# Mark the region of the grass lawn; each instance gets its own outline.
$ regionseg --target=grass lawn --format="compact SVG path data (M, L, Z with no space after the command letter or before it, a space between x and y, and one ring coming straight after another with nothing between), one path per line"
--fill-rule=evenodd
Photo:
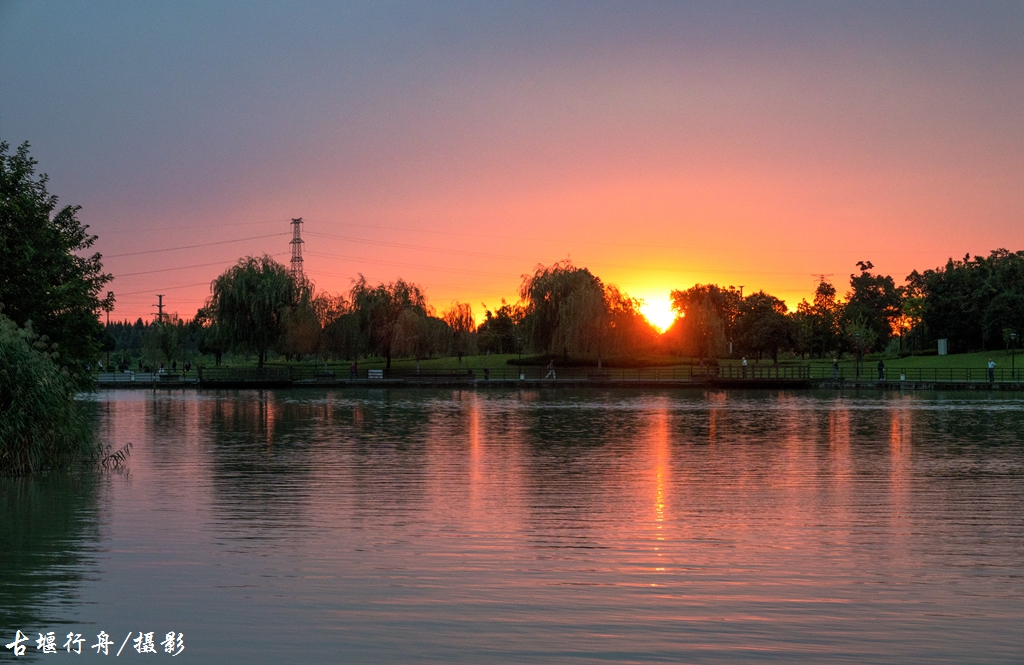
M887 368L974 368L985 369L990 358L996 362L997 368L1024 367L1024 350L1019 350L1015 357L1003 350L941 356L911 356L903 358L882 358ZM449 371L495 369L514 367L519 354L492 354L490 355L464 356L460 364L456 357L439 357L421 360L420 369L426 371ZM676 356L656 355L639 358L634 365L619 358L605 364L609 367L667 367L692 364L690 358ZM780 365L795 365L832 366L831 360L787 358L780 361ZM358 363L360 369L383 368L386 361L382 358L362 358ZM411 370L416 368L416 360L409 358L392 358L392 368ZM767 366L773 364L770 358L758 361L748 357L748 366ZM871 355L863 360L863 367L874 367L881 356ZM847 354L839 363L840 367L851 368L855 365L854 359ZM330 367L335 370L347 368L351 361L330 361ZM743 362L738 358L718 359L719 364L738 366ZM255 360L248 362L239 362L233 358L225 365L236 366L255 366ZM282 358L267 363L269 367L286 365ZM312 364L313 361L306 360L301 364ZM555 366L561 366L556 357Z
M934 355L930 356L910 356L903 358L883 358L877 355L870 355L864 359L863 364L874 368L880 358L888 368L940 368L945 369L972 368L987 369L989 359L995 361L997 368L1010 368L1012 364L1017 367L1021 367L1024 360L1024 354L1019 350L1015 357L1003 350L954 354L943 356ZM841 367L850 367L854 366L854 360L848 356L839 363ZM811 360L806 363L816 365L826 365L831 366L831 360Z

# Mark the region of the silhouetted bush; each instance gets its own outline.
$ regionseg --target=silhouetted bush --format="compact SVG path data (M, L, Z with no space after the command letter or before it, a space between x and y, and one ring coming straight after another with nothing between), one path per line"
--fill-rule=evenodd
M0 475L18 475L71 464L84 459L97 460L99 451L93 441L91 430L81 409L74 399L75 387L69 372L57 364L55 346L33 332L30 324L22 329L0 312Z

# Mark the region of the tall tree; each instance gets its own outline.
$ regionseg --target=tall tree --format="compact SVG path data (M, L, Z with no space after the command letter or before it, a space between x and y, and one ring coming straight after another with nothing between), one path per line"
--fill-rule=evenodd
M197 351L202 354L212 354L218 367L221 363L223 354L230 348L231 344L223 328L218 324L212 311L207 307L201 307L190 324L196 341ZM136 325L142 323L140 318Z
M798 320L803 327L807 349L811 354L821 358L840 351L841 335L840 319L842 314L842 304L836 299L836 290L830 283L821 281L816 289L813 302L802 301L797 308Z
M148 329L143 343L142 352L145 358L155 366L162 362L170 363L179 358L182 344L187 336L187 329L176 313L163 316L163 321L154 322Z
M58 197L47 192L47 175L36 175L36 162L29 154L29 146L25 142L12 155L7 142L0 142L0 293L5 315L21 327L31 321L33 330L57 345L58 362L67 367L92 362L99 358L102 332L98 314L102 309L113 305L113 296L99 296L113 276L103 272L100 253L87 254L97 238L77 218L80 206L58 207Z
M517 335L517 327L522 318L522 308L508 303L502 298L501 305L493 312L484 305L485 313L485 319L478 329L478 343L482 351L501 354L514 352L518 348Z
M645 353L653 349L657 342L659 333L640 311L643 301L631 297L612 284L605 286L605 303L608 310L609 324L607 339L602 348L606 353L619 355Z
M532 274L524 275L520 290L523 306L522 326L529 345L541 352L552 353L561 350L574 353L597 353L609 320L604 300L604 287L600 280L585 268L576 268L568 259L547 267L538 264Z
M258 366L263 368L267 353L279 341L285 330L285 319L289 308L295 305L298 287L285 267L268 256L258 258L249 256L244 258L217 278L212 285L212 295L206 307L220 331L230 343L232 349L255 353L258 358Z
M371 287L361 274L358 281L354 284L350 293L351 305L357 316L360 344L367 352L378 354L386 359L386 368L390 369L392 357L395 351L394 346L396 327L403 311L410 309L427 316L427 304L425 295L419 286L401 279L389 284L382 283Z
M851 291L847 295L847 300L843 312L843 327L857 320L872 331L874 342L862 351L869 352L875 348L884 348L889 339L898 328L897 322L902 313L902 289L896 286L892 277L872 274L873 264L869 261L861 261L856 264L861 271L860 275L850 274Z
M729 340L734 339L736 318L740 308L740 299L738 291L732 287L725 288L712 284L697 284L686 291L674 290L670 294L673 310L681 316L673 327L680 336L684 353L701 358L716 357L725 354Z
M417 369L419 369L419 361L431 355L436 346L430 319L424 312L410 307L402 310L396 322L392 345L392 352L397 356L412 356L417 362Z
M949 259L945 266L920 272L915 270L907 278L908 288L913 295L922 299L918 312L920 316L918 335L922 330L929 341L939 338L947 338L952 348L961 351L986 348L1001 344L1002 335L998 324L993 323L1006 309L1006 298L1001 299L1001 304L994 302L1003 293L1024 294L1024 251L1010 252L1005 249L995 249L987 257L966 255L962 260Z
M1004 290L993 298L986 309L983 318L983 323L986 341L991 345L996 340L1002 341L1011 333L1017 333L1019 337L1024 331L1024 294Z
M788 310L783 301L762 291L746 296L742 302L736 324L737 341L743 350L759 357L766 353L771 355L773 362L777 363L779 352L792 345L794 332L792 320L787 316Z
M476 328L471 306L467 303L454 301L449 309L443 313L442 318L450 328L452 337L452 346L460 365L463 356L469 353L473 345L473 338Z

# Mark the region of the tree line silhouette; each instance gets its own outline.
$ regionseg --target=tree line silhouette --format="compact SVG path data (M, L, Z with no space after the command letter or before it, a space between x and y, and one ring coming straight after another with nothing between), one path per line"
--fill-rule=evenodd
M154 364L208 354L219 364L225 353L249 354L262 366L271 352L288 358L357 361L376 356L389 368L393 358L462 357L479 354L536 354L535 362L549 358L600 365L667 354L707 361L725 357L779 360L784 353L806 358L826 358L882 352L892 355L933 352L938 338L947 338L950 350L966 352L1007 346L1024 328L1024 253L997 249L985 257L969 257L920 273L914 270L900 287L890 275L875 274L871 261L859 261L842 296L830 282L820 281L811 301L802 300L792 312L781 299L761 290L744 296L736 287L704 283L670 293L672 306L679 318L661 335L641 313L642 302L567 260L524 274L516 302L485 309L482 322L477 327L471 304L455 301L438 313L419 285L399 279L389 283L370 284L360 275L347 294L321 292L308 279L297 279L270 257L246 257L213 281L209 301L187 322L173 315L157 322L114 323L108 330L123 366L130 356L142 356Z

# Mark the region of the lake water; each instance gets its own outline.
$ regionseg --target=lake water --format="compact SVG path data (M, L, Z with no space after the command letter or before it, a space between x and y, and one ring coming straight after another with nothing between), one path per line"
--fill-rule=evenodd
M185 662L499 663L542 662L1020 663L1024 656L1024 400L1014 395L656 391L561 391L539 392L398 389L189 392L109 391L94 396L99 436L113 448L134 442L127 472L0 480L0 662L16 660L3 646L21 630L32 638L26 659L35 659L38 632L56 631L58 654L44 661L97 660L89 648L101 630L111 635L110 658L129 633L154 632L159 662L170 657L159 643L168 631L182 632ZM62 647L67 632L82 633L86 654L67 654ZM121 657L139 658L129 640Z

